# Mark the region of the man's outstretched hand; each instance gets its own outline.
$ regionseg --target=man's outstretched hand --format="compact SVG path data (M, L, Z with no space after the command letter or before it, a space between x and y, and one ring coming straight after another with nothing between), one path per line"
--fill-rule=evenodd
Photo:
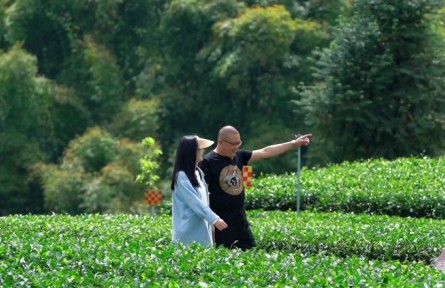
M312 137L312 134L306 134L304 135L295 135L296 139L292 141L297 147L306 146L308 146L310 142L310 138Z

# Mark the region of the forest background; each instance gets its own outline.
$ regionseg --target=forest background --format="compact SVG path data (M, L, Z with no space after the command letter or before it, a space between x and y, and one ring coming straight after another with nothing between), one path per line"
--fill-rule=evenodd
M147 182L134 180L141 172L140 160L145 159L154 182L169 181L174 151L180 137L191 133L215 140L220 127L229 124L237 127L243 138L243 147L250 149L292 139L295 133L314 133L312 145L303 151L304 165L313 166L372 158L394 159L405 156L436 156L444 154L445 106L445 10L443 0L356 0L275 0L215 0L209 1L187 0L53 0L0 0L0 215L59 212L72 214L91 213L137 213L143 205ZM295 172L296 156L289 153L254 165L256 174Z

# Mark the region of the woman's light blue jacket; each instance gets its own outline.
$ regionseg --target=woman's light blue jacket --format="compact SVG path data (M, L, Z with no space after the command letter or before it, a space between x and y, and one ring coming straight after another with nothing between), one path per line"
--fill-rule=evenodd
M173 192L172 217L172 223L173 227L172 232L172 237L173 243L181 243L188 246L194 242L199 243L204 246L211 246L213 243L211 225L215 223L219 217L211 210L209 206L204 203L201 198L201 193L191 183L186 175L183 171L179 171L176 181L175 188ZM207 186L202 176L203 182L206 190L207 204L209 201L209 194Z

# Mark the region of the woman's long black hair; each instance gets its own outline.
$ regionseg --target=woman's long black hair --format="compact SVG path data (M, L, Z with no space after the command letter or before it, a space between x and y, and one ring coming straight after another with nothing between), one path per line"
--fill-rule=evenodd
M183 136L180 141L176 151L175 162L172 177L171 188L173 192L176 182L179 171L183 171L187 176L190 181L194 187L199 187L199 183L195 173L196 165L197 150L198 150L197 136Z

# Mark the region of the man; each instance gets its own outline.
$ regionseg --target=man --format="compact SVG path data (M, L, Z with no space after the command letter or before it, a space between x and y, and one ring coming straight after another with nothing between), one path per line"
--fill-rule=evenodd
M199 167L204 171L205 179L209 186L210 198L210 206L213 211L226 221L228 228L222 231L215 230L215 242L217 246L223 245L228 248L237 247L243 250L247 250L256 246L255 240L250 228L247 218L244 205L245 199L245 194L242 179L242 166L247 165L252 162L259 160L276 156L289 151L290 149L309 145L311 134L306 134L288 142L271 145L258 150L249 151L247 150L239 150L242 142L239 132L232 126L225 126L219 131L216 149L206 154Z

